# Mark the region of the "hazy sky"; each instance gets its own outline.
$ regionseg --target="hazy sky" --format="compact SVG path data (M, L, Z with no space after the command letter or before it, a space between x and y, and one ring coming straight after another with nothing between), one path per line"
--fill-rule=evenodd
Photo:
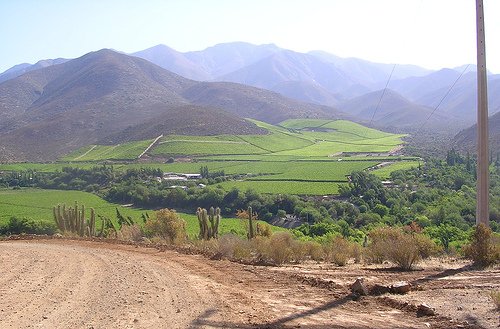
M314 50L323 50L342 57L356 57L383 63L414 64L433 69L458 66L476 61L475 18L475 0L42 0L0 0L0 72L22 62L33 63L41 59L62 57L73 58L101 48L111 48L131 53L159 44L165 44L179 51L201 50L214 44L236 41L244 41L256 44L273 43L281 47L303 52ZM487 63L490 71L500 74L500 0L484 0L487 42Z

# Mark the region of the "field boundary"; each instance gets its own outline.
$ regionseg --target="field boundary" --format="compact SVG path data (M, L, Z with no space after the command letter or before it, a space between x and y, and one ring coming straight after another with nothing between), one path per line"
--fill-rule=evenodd
M159 139L163 137L163 134L159 135L161 136L156 137L152 143L136 158L140 159L148 150L149 152L149 149L153 147L153 146Z

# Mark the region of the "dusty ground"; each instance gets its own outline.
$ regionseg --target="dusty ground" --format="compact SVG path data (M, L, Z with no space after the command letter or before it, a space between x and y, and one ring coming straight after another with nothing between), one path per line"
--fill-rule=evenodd
M474 271L467 268L465 263L427 263L424 270L403 273L370 266L352 265L342 268L322 264L276 267L249 266L226 261L210 260L201 256L180 254L174 251L94 242L61 240L36 240L32 241L0 241L0 328L242 328L500 328L500 316L487 296L490 289L500 289L500 270ZM355 301L350 296L349 285L360 275L369 283L387 284L402 280L412 281L416 289L408 294L363 297ZM414 304L425 302L436 308L438 317L417 317Z

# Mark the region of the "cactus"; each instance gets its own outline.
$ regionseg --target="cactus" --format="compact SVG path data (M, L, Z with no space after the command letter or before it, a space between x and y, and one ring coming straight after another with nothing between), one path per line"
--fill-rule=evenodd
M54 220L59 230L63 232L69 232L77 234L80 236L95 236L95 213L93 208L90 208L90 216L89 220L85 219L85 209L84 205L81 205L80 210L77 202L75 200L75 206L66 208L65 204L53 207L53 212Z
M250 206L249 205L248 210L249 224L248 239L253 239L255 236L253 225L252 217L253 215L252 211L252 207Z
M197 214L200 229L199 238L204 240L208 240L214 238L218 238L218 231L221 217L220 212L220 208L215 208L211 207L208 213L206 209L198 207L196 214Z

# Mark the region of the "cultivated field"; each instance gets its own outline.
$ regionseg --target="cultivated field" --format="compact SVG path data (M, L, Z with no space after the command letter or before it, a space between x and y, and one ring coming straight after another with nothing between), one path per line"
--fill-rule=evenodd
M115 170L125 170L131 168L159 168L164 172L187 173L199 173L202 166L208 168L209 172L222 171L227 175L238 175L237 179L220 183L225 188L253 189L262 193L325 195L337 194L339 184L348 182L348 176L354 171L365 170L383 162L385 166L372 172L386 180L392 171L409 168L418 165L417 158L391 155L390 152L403 144L401 138L405 136L375 130L346 120L293 119L274 125L252 120L255 124L269 131L267 135L241 135L195 136L167 135L161 138L146 155L147 161L136 162L137 157L150 145L151 140L140 141L111 146L91 145L78 150L62 158L63 162L47 164L16 164L0 165L0 170L25 170L29 169L42 172L61 170L65 166L88 168L103 161L114 161L113 166ZM174 159L174 163L164 163L169 158Z
M53 222L53 206L60 204L73 205L76 200L79 205L85 205L86 209L94 208L97 215L104 216L111 219L116 222L116 207L124 217L131 216L138 224L142 225L141 215L144 213L151 215L153 211L127 207L116 204L110 203L93 194L79 191L68 191L35 189L31 189L10 190L0 189L0 225L6 223L12 216L33 218L38 221ZM245 222L236 218L225 218L223 217L220 224L220 234L231 233L243 236L246 235ZM197 236L199 232L199 227L197 215L179 212L180 217L186 221L186 230L188 235L193 238ZM282 228L272 226L272 231L283 230ZM96 218L96 222L100 223L100 219Z

